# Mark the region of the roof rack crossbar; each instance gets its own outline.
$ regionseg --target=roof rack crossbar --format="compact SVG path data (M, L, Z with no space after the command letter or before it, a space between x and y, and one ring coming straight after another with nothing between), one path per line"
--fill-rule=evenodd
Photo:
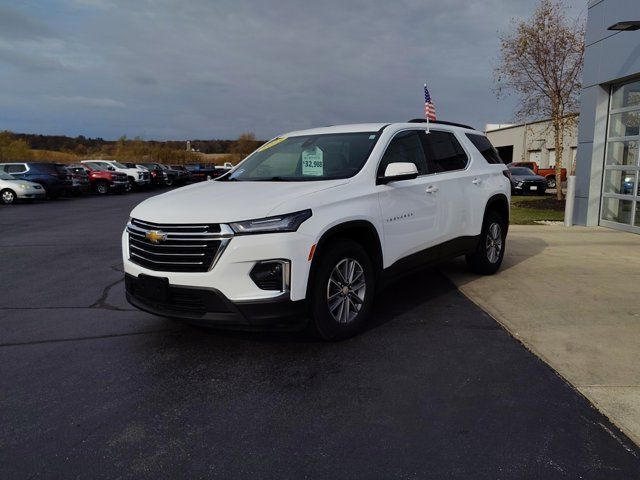
M454 126L468 129L475 130L476 129L468 125L452 122L440 120L435 120L437 121L429 121L429 123L445 125ZM407 122L409 123L427 123L427 119L418 118L416 119L412 119Z

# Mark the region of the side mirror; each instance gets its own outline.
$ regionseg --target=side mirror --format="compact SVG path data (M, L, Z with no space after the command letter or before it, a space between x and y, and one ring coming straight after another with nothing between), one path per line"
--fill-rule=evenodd
M386 184L397 181L413 179L417 177L419 173L415 164L410 162L396 162L388 164L383 177L378 177L377 184Z

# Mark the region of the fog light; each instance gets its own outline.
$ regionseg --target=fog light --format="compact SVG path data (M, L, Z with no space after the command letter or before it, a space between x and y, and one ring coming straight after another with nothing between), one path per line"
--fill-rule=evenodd
M250 277L259 288L264 290L283 291L288 290L289 284L289 279L290 263L286 260L270 260L257 263L252 269L250 273Z

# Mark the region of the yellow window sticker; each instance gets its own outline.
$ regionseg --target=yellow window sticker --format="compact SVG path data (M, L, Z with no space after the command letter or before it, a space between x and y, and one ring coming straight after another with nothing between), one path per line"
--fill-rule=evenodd
M302 174L306 176L322 176L324 172L323 171L323 151L319 147L315 146L314 148L308 149L303 151L301 156L302 160Z
M261 152L278 144L287 139L287 137L277 137L266 143L257 149L258 152Z

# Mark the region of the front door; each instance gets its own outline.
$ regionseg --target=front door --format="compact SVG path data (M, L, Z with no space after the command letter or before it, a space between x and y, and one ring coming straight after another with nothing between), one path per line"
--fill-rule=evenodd
M402 258L435 245L439 244L438 219L439 203L441 195L439 182L428 174L424 152L418 130L406 130L398 133L389 144L378 168L378 176L383 176L388 164L395 162L410 162L415 164L420 175L415 179L399 181L379 186L379 200L383 222L385 253L384 264L385 268Z

